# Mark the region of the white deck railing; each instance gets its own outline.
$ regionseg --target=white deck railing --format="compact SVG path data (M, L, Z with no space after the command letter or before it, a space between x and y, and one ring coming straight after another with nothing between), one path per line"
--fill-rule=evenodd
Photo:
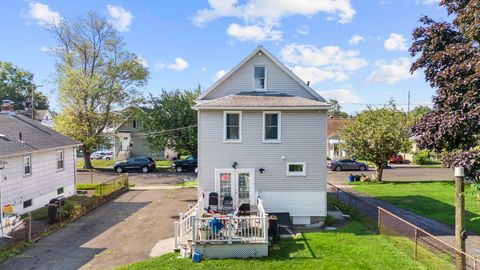
M246 243L268 243L268 216L265 212L262 199L258 198L257 203L257 214L253 216L236 216L231 214L226 217L199 217L203 198L202 194L198 204L189 209L186 213L180 213L180 217L179 221L175 222L175 247L177 248L191 240L192 244L225 243L230 244L235 242Z

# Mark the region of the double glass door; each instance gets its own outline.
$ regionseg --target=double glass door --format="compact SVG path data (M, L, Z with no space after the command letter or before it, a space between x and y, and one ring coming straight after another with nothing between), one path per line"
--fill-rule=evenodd
M254 191L254 169L225 169L223 170L217 170L216 175L216 192L218 192L220 199L220 205L222 205L225 197L229 196L233 199L235 208L241 204L246 203L255 204Z

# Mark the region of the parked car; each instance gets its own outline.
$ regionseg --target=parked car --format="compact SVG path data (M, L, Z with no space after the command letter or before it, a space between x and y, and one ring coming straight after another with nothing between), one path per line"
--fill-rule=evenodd
M404 162L403 156L401 155L395 155L391 157L388 162L391 163L400 163L400 164Z
M343 159L341 160L334 160L328 161L327 166L328 169L337 171L348 170L358 170L363 171L368 170L368 166L367 164L362 162L358 162L352 159Z
M133 171L140 171L144 173L147 173L153 171L156 167L156 162L150 157L134 157L136 158L131 158L125 161L120 161L116 162L113 166L113 169L118 173L128 172Z
M190 156L183 160L177 160L172 163L172 167L175 171L179 173L185 171L196 171L197 165L197 157L195 156Z
M106 160L110 160L113 159L113 152L108 152L104 154L102 158L102 159Z
M107 159L104 157L109 156L110 156L109 160L112 156L113 155L113 151L105 150L97 150L91 154L90 159Z

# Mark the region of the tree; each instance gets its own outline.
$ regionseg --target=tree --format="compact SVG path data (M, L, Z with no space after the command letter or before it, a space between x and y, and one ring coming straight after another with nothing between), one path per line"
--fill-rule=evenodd
M136 102L137 87L141 87L146 84L149 74L148 70L143 66L138 56L126 50L124 41L117 30L105 19L90 11L86 17L72 20L63 20L60 24L50 26L50 31L57 40L58 44L54 52L57 58L56 69L56 79L58 86L59 103L61 110L58 115L56 128L61 132L82 142L86 168L92 168L90 157L91 152L105 141L104 130L117 114L112 113Z
M33 73L30 72L15 66L9 62L4 62L0 61L0 100L12 100L14 103L14 109L21 110L25 108L24 104L30 102L33 83ZM35 109L48 109L48 98L40 92L35 91Z
M417 138L419 147L441 153L445 153L443 160L445 166L464 166L466 170L466 175L480 184L480 71L480 9L478 9L478 1L452 0L442 0L440 5L446 7L450 15L454 17L453 23L437 22L424 15L420 20L423 25L415 29L413 33L414 41L410 49L412 57L418 57L411 67L412 72L423 69L426 81L436 90L436 94L433 98L433 111L415 123L412 129Z
M191 108L194 104L200 93L200 86L194 90L181 91L179 90L169 92L164 89L158 97L151 95L149 102L152 108L147 114L144 124L144 131L149 134L148 141L151 148L158 150L162 150L166 148L177 150L177 152L186 151L192 154L197 154L197 112Z
M427 115L432 111L431 108L425 105L421 105L416 107L407 114L407 125L410 127L414 125L417 121L421 119Z
M342 148L346 150L353 157L371 162L375 164L376 174L375 180L382 181L384 166L391 157L399 152L405 144L408 139L409 132L405 123L406 119L405 114L397 109L394 105L389 105L379 109L375 109L370 107L356 116L351 122L343 127L340 131L340 139L342 142Z
M333 98L328 100L329 103L332 104L333 108L332 110L328 112L328 116L330 117L337 118L347 118L349 117L348 113L341 111L341 107L342 108L339 104L338 100Z

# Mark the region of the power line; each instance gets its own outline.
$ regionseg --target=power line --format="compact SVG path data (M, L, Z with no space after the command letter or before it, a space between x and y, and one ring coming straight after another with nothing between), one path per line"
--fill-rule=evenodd
M176 131L192 128L197 127L197 125L191 125L189 126L183 127L171 129L170 130L166 130L155 132L149 132L144 134L144 135L138 137L145 137L159 135Z

